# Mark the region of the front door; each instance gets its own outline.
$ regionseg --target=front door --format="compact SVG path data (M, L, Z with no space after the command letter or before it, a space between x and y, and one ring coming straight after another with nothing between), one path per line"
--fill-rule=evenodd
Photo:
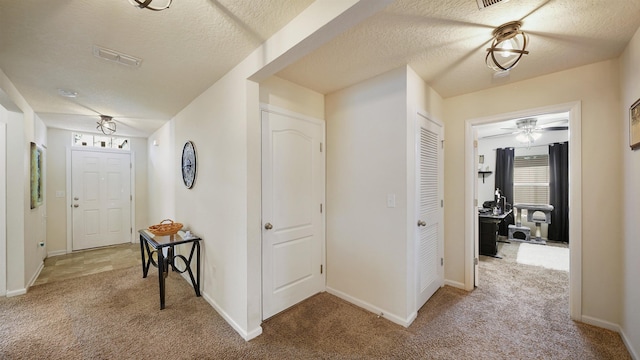
M418 214L416 243L417 257L417 308L421 307L444 283L443 268L443 177L442 145L443 130L441 125L423 116L418 114L418 185Z
M322 146L324 135L324 122L290 114L286 115L270 111L262 111L262 208L263 230L263 318L264 320L325 289L325 277L323 268L324 258L324 217L323 213L325 180L325 158Z
M106 152L100 151L79 151L72 151L72 194L73 250L92 248L130 242L131 238L131 161L129 153Z

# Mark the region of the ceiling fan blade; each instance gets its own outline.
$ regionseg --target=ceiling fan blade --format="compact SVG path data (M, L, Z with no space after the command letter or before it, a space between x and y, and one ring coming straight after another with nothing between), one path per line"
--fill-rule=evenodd
M536 131L555 131L568 130L568 126L554 126L552 127L547 127L536 129Z
M483 139L497 138L511 136L517 133L518 132L511 132L507 133L505 133L490 135L480 137Z

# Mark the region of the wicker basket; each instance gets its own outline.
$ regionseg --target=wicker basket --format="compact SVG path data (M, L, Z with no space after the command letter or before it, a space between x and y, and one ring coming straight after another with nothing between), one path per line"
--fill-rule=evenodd
M162 236L175 234L183 227L183 223L177 223L170 219L166 219L162 221L161 220L160 224L149 226L148 230L155 235Z

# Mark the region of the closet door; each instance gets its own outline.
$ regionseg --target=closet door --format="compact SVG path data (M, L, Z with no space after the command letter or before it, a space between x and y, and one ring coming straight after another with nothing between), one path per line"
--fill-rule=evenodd
M442 140L443 132L443 126L418 113L418 154L417 158L418 212L416 243L417 260L417 308L419 309L443 284L443 162Z

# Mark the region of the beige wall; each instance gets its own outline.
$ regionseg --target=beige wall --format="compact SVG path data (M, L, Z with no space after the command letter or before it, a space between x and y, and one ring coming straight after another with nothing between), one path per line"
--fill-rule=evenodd
M620 59L620 74L621 92L620 115L619 122L622 129L620 147L622 152L623 166L623 188L622 211L621 215L623 231L622 257L622 314L621 325L623 333L623 338L636 359L640 358L640 312L636 309L640 301L640 288L638 278L640 271L640 240L640 222L638 218L640 211L640 191L638 185L640 181L640 150L631 151L629 147L629 108L640 96L640 70L638 66L640 62L640 29L635 35Z
M405 68L400 68L326 96L327 143L327 287L331 292L376 312L382 312L400 322L408 319L407 299L407 231L406 227L407 189L406 147L407 105L407 81ZM387 207L388 193L396 196L396 208Z
M260 83L260 103L267 104L281 108L300 114L312 117L318 119L325 119L324 95L310 90L275 76L274 76Z
M622 198L620 175L622 171L622 150L619 145L621 133L617 61L606 61L498 87L445 100L446 128L445 195L447 206L445 212L446 231L445 246L446 278L464 284L464 251L465 228L460 224L460 214L464 213L464 190L465 120L499 114L578 101L582 104L582 239L583 268L582 287L582 314L587 317L617 325L621 319L620 303L621 285L621 272L620 255L622 239L620 202ZM497 106L495 99L501 100Z

